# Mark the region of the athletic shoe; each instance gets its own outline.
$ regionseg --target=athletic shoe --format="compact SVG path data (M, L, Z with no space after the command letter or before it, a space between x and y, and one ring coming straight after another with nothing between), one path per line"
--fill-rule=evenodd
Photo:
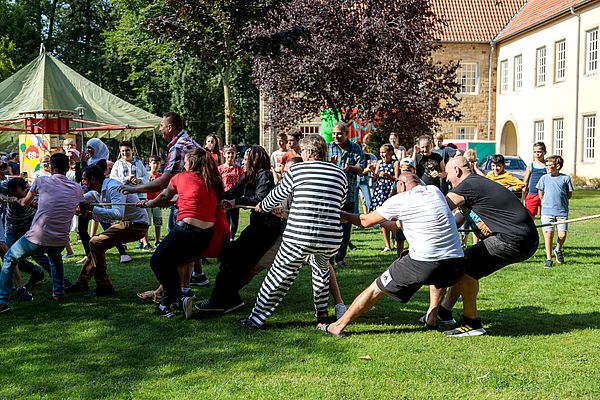
M196 300L196 296L194 292L190 289L189 289L185 292L182 291L182 298L187 297L192 298L190 299Z
M170 307L161 308L161 305L159 304L158 303L155 310L155 314L162 317L171 318L175 316L175 314L171 309Z
M335 264L336 267L344 269L345 268L349 268L349 265L343 260L339 261L336 261Z
M7 303L0 303L0 313L2 313L10 311L11 309L10 305Z
M158 247L159 246L161 242L159 241L155 241L155 247Z
M204 300L199 304L195 306L196 309L202 312L223 313L225 312L226 308L226 307L221 305L215 304L209 299L205 299L207 300Z
M44 272L40 269L39 271L31 275L28 281L25 285L27 288L31 288L35 286L36 284L44 279Z
M244 306L246 304L240 299L233 302L227 304L223 312L225 314L230 313Z
M264 325L260 325L254 322L250 317L251 316L247 316L238 320L238 322L241 326L254 329L262 329Z
M65 300L65 295L63 294L64 295L53 294L55 293L51 294L49 300L56 302L61 302Z
M563 264L564 262L564 253L563 251L558 249L559 248L554 248L553 250L553 254L555 255L557 263L559 264Z
M351 242L349 242L348 245L348 249L352 250L353 251L357 249L357 247Z
M136 245L135 247L134 245L134 249L143 249L143 244L140 242L139 241Z
M123 264L128 263L132 261L132 259L129 255L125 254L120 256L120 264Z
M192 274L192 276L190 280L190 285L197 286L207 286L211 283L210 282L204 273L200 274Z
M186 320L190 318L192 314L193 310L193 301L192 297L182 297L181 303L180 307L183 313Z
M458 337L476 336L483 335L486 331L482 326L480 318L471 319L463 316L459 322L458 326L454 329L445 331L444 334L449 336Z
M19 301L24 302L29 302L33 300L33 295L28 291L26 287L22 287L17 289L17 296Z
M334 307L335 312L336 320L341 318L345 313L346 311L346 306L342 303L338 303L340 304L336 304Z
M553 267L553 261L551 260L546 260L544 266L544 268L548 268L548 269Z
M144 246L143 247L143 251L150 251L154 249L154 247L148 243Z

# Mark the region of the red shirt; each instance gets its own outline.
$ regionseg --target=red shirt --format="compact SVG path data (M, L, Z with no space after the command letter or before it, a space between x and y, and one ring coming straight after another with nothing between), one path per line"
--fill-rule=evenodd
M147 193L147 199L150 200L155 199L161 192L162 191L159 191L155 192ZM149 173L149 181L152 181L162 176L163 175L159 172L157 172L156 175L151 175L153 174Z
M193 218L207 222L215 222L215 211L217 204L217 198L215 193L208 190L205 181L201 175L193 172L183 172L174 176L170 181L170 185L177 191L178 197L177 203L178 211L176 222L186 218Z
M223 164L217 167L222 177L224 185L224 190L227 191L233 187L241 178L244 174L243 170L240 166L236 165L231 166L226 164Z

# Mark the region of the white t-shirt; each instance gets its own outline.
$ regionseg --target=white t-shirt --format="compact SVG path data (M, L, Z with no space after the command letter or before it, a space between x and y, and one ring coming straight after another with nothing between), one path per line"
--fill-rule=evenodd
M454 218L441 191L436 186L418 186L406 192L397 194L388 199L375 211L388 220L399 220L402 224L403 232L409 243L409 254L412 259L422 261L435 261L464 256L458 232Z

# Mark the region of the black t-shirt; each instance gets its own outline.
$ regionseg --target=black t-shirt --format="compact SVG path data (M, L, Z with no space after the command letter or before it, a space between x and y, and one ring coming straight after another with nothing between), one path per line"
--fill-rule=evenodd
M426 185L433 185L439 188L441 187L441 178L433 178L430 173L433 171L441 172L440 164L443 159L441 155L433 152L427 156L422 154L418 154L416 160L417 163L416 168L417 177L421 178Z
M531 217L520 201L513 193L496 182L476 174L470 174L456 187L450 191L465 198L465 206L473 210L499 239L506 242L523 241L528 242L539 239L537 230Z

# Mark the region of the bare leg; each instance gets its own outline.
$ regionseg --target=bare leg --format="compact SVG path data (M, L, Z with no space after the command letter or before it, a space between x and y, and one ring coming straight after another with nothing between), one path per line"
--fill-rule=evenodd
M96 220L92 220L91 230L92 230L91 236L95 236L96 235L98 230L99 224Z
M461 295L461 289L460 284L459 286L460 281L453 286L449 288L446 295L443 300L441 304L444 308L451 311ZM463 279L462 277L461 280Z
M340 319L328 326L328 331L335 334L341 334L347 325L354 321L365 312L371 309L384 294L377 286L376 282L374 282L355 299L350 307Z
M396 242L397 256L399 258L404 249L404 240L400 241L398 241Z
M543 232L545 245L546 260L552 260L552 255L553 239L554 233L553 231L551 232Z
M467 275L463 275L463 276L458 282L455 286L458 286L463 300L463 315L468 318L473 319L477 318L477 307L476 302L479 289L479 281Z
M332 265L329 265L330 278L329 287L330 292L334 300L335 304L344 304L341 294L337 280L335 270Z
M556 246L558 250L561 250L566 240L567 236L567 232L565 230L564 232L558 231L557 240L557 246Z
M75 254L73 250L70 242L68 242L65 246L66 254L70 256Z
M190 280L192 271L194 267L194 262L190 262L190 263L183 265L181 265L178 269L179 275L179 279L182 288L189 288L190 286Z
M155 241L160 242L161 236L161 226L155 226Z
M444 296L446 292L446 288L437 288L433 285L430 285L429 289L430 293L430 305L427 312L426 317L426 324L429 326L436 326L437 320L438 310Z
M147 246L148 244L148 235L146 234L141 240L141 242L143 246Z
M202 262L199 260L193 262L193 272L196 274L202 274L203 272Z
M390 232L388 229L381 227L384 239L385 248L389 249L391 248L390 241Z

